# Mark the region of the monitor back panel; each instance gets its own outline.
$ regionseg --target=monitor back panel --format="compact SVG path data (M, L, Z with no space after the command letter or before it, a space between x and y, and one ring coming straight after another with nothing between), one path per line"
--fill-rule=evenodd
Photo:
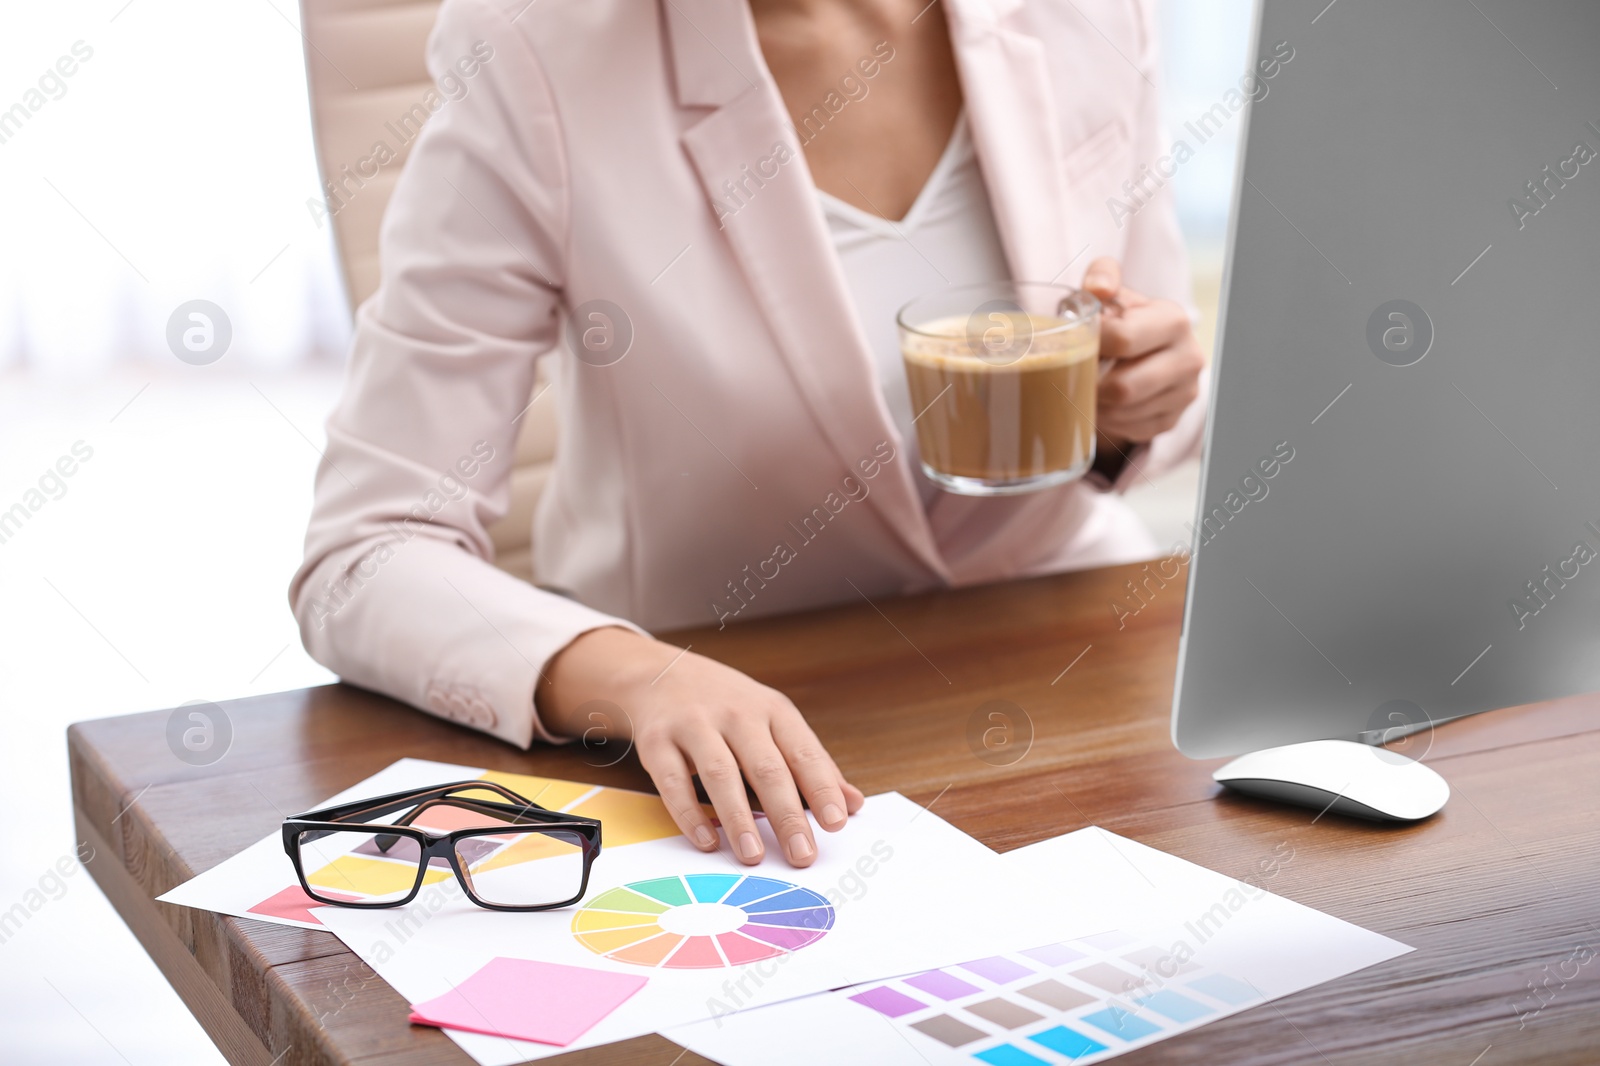
M1257 16L1256 56L1291 54L1249 109L1235 207L1174 715L1177 746L1197 758L1430 721L1600 688L1600 2L1578 0L1262 0Z

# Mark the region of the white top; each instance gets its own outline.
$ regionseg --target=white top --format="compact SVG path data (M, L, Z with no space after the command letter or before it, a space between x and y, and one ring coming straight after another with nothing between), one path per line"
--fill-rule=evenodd
M871 348L885 402L904 443L903 448L926 506L940 490L922 474L909 394L901 359L895 317L900 308L915 298L949 286L1010 279L1009 270L963 112L957 119L948 146L904 219L894 222L856 207L818 189L817 193L859 318Z

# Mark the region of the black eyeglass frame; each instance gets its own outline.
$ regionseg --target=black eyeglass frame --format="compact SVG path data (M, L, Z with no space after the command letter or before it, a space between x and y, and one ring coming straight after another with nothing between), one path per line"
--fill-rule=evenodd
M389 908L403 906L417 897L433 858L444 857L472 903L487 909L518 912L557 909L576 903L586 892L592 864L601 851L601 823L598 819L553 812L494 782L471 780L394 793L288 816L282 824L282 841L305 894L324 905L358 908ZM489 902L478 896L455 848L458 840L505 833L505 827L470 827L441 834L409 825L428 808L443 805L459 807L517 824L571 832L582 840L583 863L581 883L576 893L568 899L547 904L515 905ZM373 834L385 852L402 837L415 840L419 846L416 880L405 898L378 902L325 899L307 880L300 852L301 845L337 832L346 832L357 826L390 830ZM508 802L463 797L455 793L486 789L507 798ZM415 808L395 823L374 823L370 820L405 808Z

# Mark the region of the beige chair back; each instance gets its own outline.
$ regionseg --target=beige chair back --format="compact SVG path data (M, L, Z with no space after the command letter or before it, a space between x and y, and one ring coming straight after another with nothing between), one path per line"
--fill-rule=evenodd
M412 111L434 87L425 67L424 47L440 6L437 0L300 0L312 121L319 169L324 186L335 187L327 203L349 305L353 309L375 292L379 282L378 236L382 216L412 141L401 144L388 126ZM531 551L532 516L553 464L556 435L554 394L535 384L537 402L521 417L509 514L490 529L499 568L533 582ZM374 145L382 140L396 156L369 178L357 173L355 164L372 156Z

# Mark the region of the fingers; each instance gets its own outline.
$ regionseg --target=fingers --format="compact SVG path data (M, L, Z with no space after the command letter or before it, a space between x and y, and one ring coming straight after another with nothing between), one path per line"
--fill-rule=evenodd
M847 782L819 740L787 697L720 664L689 655L677 673L635 703L635 739L638 753L680 830L703 851L716 850L719 840L703 807L696 800L694 779L697 775L738 860L750 866L763 861L766 848L752 804L757 799L779 847L793 866L809 866L818 854L813 824L804 807L809 803L818 821L830 830L843 829L849 814L861 809L865 797Z
M1136 305L1125 303L1121 314L1102 318L1100 353L1102 358L1129 359L1177 345L1192 333L1188 314L1176 302L1160 300Z
M688 766L676 746L669 741L654 739L647 741L641 738L636 745L641 763L651 777L680 831L703 852L717 849L718 839L697 798Z
M806 802L818 822L825 830L833 832L843 828L847 821L849 810L842 774L804 719L796 712L782 716L774 723L773 735Z
M1159 418L1170 415L1175 417L1188 407L1198 394L1198 381L1182 377L1153 395L1141 399L1137 402L1116 407L1111 413L1111 421L1127 423Z
M1151 402L1154 398L1174 389L1188 389L1197 392L1199 376L1204 363L1197 344L1181 343L1177 345L1116 363L1100 380L1097 389L1097 402L1102 406L1129 417L1138 408Z
M1188 376L1180 371L1175 377L1154 382L1150 387L1156 390L1153 394L1137 395L1123 383L1114 381L1098 402L1097 428L1108 437L1131 443L1143 443L1174 427L1198 394L1198 372ZM1146 359L1158 359L1164 356L1151 356Z
M1099 430L1108 437L1132 444L1146 442L1176 425L1197 393L1194 388L1177 385L1133 409L1109 411L1099 419Z
M1112 257L1099 257L1092 261L1085 272L1082 287L1104 303L1115 301L1122 288L1122 271L1119 261Z
M1134 441L1144 441L1150 438L1132 432L1134 428L1159 423L1158 432L1164 431L1177 421L1198 393L1197 382L1179 381L1151 396L1143 398L1135 403L1123 405L1104 405L1098 415L1098 428L1111 436Z
M1199 377L1205 361L1185 311L1172 301L1156 301L1135 307L1125 307L1120 317L1102 324L1101 355L1117 360L1100 380L1097 390L1097 424L1108 436L1141 443L1175 426L1184 409L1198 396Z
M758 720L740 731L732 740L734 754L761 803L769 824L790 863L798 867L808 866L815 858L816 848L810 824L801 805L799 793L785 757L765 723Z
M1117 449L1126 459L1130 448L1149 442L1161 434L1171 429L1177 424L1181 411L1176 411L1168 415L1154 417L1147 419L1128 421L1105 431L1108 437L1115 437L1124 443Z
M735 856L746 865L758 864L764 856L764 848L747 799L740 764L720 734L708 733L696 738L696 745L689 752L701 782L731 843Z

